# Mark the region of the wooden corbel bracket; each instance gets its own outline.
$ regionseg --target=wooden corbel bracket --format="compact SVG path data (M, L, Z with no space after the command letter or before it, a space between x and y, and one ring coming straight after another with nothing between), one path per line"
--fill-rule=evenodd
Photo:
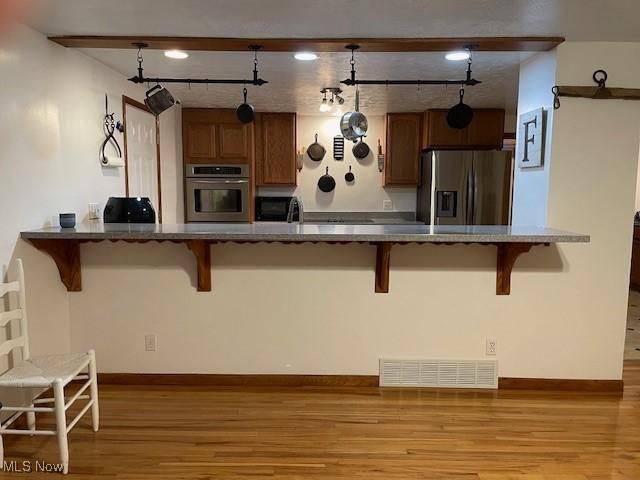
M82 290L80 253L79 242L76 240L67 239L63 240L39 239L29 239L30 243L40 250L45 252L50 255L56 264L62 282L66 287L68 292L77 292Z
M501 243L497 245L497 272L496 295L510 295L511 275L514 264L517 258L522 254L528 252L532 248L533 244L527 243Z
M393 244L390 242L378 242L376 245L376 259L375 282L375 293L389 293L389 279L390 257L391 248Z
M197 269L197 290L201 292L207 292L212 290L211 269L211 242L206 240L186 240L187 247L192 251L196 259Z

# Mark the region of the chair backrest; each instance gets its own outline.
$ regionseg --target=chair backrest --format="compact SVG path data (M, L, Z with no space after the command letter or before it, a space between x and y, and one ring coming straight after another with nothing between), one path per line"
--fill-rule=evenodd
M17 292L18 300L18 308L11 310L0 312L0 328L5 327L14 320L19 320L20 324L20 336L8 338L0 344L0 357L11 354L14 349L20 347L22 348L22 358L26 359L30 358L28 334L24 274L22 260L18 258L16 263L17 275L17 280L9 283L0 283L0 299L12 292Z

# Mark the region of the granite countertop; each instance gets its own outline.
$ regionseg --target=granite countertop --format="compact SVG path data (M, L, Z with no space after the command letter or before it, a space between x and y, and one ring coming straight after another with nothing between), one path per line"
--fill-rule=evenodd
M22 239L98 240L200 240L223 241L258 241L271 242L286 241L299 242L303 241L322 242L414 242L431 243L440 242L495 243L500 242L527 243L590 242L588 235L535 226L467 226L463 225L447 226L443 225L431 226L420 224L381 225L377 224L355 225L330 224L244 223L161 224L81 224L72 229L63 229L56 227L20 232Z

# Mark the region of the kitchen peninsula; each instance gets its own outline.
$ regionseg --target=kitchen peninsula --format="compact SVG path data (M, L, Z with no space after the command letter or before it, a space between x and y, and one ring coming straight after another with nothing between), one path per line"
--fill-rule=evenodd
M548 245L552 243L569 243L590 242L590 236L543 227L511 226L501 226L385 225L291 224L287 223L219 224L96 224L80 225L74 229L48 228L21 232L21 237L51 256L57 265L61 279L69 291L81 291L81 275L80 242L120 241L142 243L149 241L183 243L193 252L197 263L197 283L199 291L211 291L211 244L228 242L245 243L275 242L290 243L318 242L339 244L346 243L370 243L376 246L375 292L386 294L389 290L390 251L394 244L416 243L451 244L484 244L497 246L497 266L496 295L510 295L510 279L513 266L519 255L528 251L535 245Z

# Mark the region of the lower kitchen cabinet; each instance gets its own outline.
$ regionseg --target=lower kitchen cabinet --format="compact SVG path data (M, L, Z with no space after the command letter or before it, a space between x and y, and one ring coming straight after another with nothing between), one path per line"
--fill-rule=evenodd
M290 186L295 186L297 182L296 161L296 113L258 113L256 120L256 186L271 186L275 185Z
M384 186L417 186L419 182L419 164L421 145L422 113L388 113L386 119L386 150L384 172Z
M631 269L630 282L630 288L637 291L640 291L640 226L635 225L634 228L633 238L632 253Z

